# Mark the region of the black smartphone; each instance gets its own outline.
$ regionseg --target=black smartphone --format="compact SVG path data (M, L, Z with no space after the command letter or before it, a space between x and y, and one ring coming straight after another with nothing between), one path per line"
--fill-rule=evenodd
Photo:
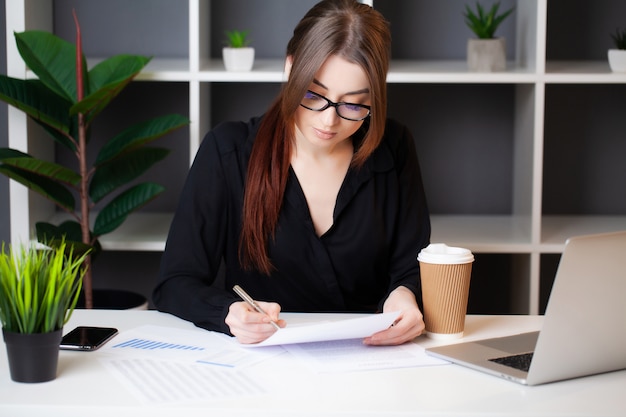
M68 350L89 351L95 351L116 335L119 331L115 328L105 327L79 326L63 336L60 346L60 349Z

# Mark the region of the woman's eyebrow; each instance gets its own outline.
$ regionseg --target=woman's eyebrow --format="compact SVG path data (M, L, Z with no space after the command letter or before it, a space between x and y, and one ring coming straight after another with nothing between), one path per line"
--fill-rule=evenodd
M343 94L344 96L355 95L363 94L371 92L369 88L364 88L362 89L350 92L347 92ZM326 90L328 90L328 88L322 83L318 80L317 79L313 79L313 83L317 85Z

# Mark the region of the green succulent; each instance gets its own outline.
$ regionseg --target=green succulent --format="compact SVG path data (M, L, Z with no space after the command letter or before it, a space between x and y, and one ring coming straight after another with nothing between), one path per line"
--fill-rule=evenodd
M487 13L478 1L476 4L476 13L466 4L465 21L467 25L476 35L479 39L492 39L499 25L513 12L514 8L512 8L503 13L498 16L498 11L500 6L499 2L495 3Z
M227 46L234 48L242 48L248 46L250 42L248 38L249 31L231 30L233 31L225 31L227 38Z
M613 40L616 48L622 50L626 50L626 29L621 29L617 28L615 32L610 35Z

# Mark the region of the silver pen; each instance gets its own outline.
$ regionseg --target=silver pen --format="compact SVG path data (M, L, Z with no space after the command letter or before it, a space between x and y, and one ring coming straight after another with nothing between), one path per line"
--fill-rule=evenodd
M239 285L234 285L233 289L243 300L258 312L263 314L269 317L269 315L257 304L255 300L250 297ZM280 330L280 326L274 321L270 319L270 323L277 329L275 330Z

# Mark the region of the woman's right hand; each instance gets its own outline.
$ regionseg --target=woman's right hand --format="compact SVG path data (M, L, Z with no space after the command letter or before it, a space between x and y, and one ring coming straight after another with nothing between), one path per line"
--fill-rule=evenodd
M245 302L235 302L230 305L228 314L224 322L229 326L231 334L235 336L240 343L245 344L252 344L261 342L271 336L277 330L271 323L272 319L282 328L286 326L286 322L278 318L281 309L280 305L276 303L257 301L259 305L267 314L260 313L255 310Z

